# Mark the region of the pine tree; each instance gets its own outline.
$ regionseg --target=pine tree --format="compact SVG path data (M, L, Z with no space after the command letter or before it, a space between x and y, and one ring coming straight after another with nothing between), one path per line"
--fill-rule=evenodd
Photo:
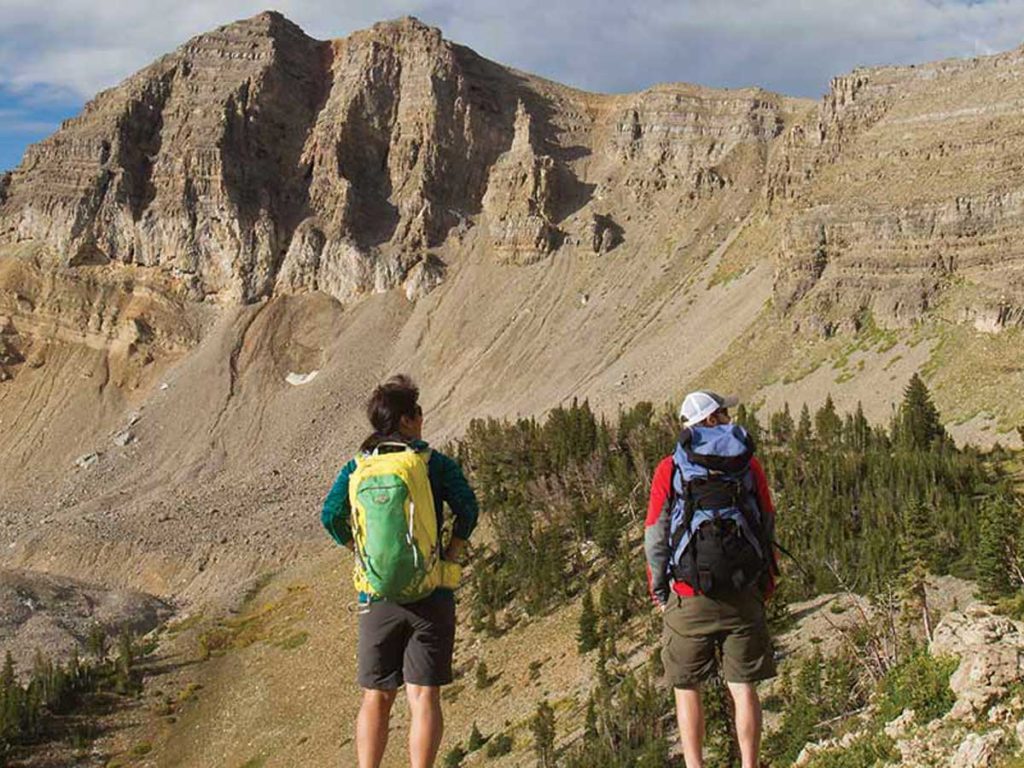
M591 742L596 740L598 735L597 726L597 718L595 702L592 695L588 699L584 725L584 741Z
M555 737L555 719L554 710L546 700L540 703L531 722L531 730L534 740L534 747L538 768L552 768L555 764L555 753L554 749Z
M785 403L782 411L772 414L769 428L772 442L777 445L786 445L792 438L795 430L795 426L788 403Z
M919 375L915 373L905 389L903 400L897 412L893 431L896 444L903 448L913 450L924 450L940 446L949 439L943 426L937 409L932 400L929 390Z
M862 403L858 401L856 410L850 419L847 427L845 431L844 440L853 449L859 451L866 451L871 437L871 427L865 416Z
M904 601L912 612L920 612L925 637L930 640L932 633L932 624L930 611L927 599L926 578L936 559L936 546L934 510L926 506L924 502L919 500L907 503L904 508L901 536L901 584Z
M988 600L996 600L1009 594L1016 588L1022 586L1019 582L1021 551L1017 537L1021 530L1021 511L1003 496L983 501L980 512L978 550L976 565L980 596Z
M839 442L842 431L842 421L836 411L835 406L830 394L828 394L824 403L815 415L815 431L820 441L827 446L833 446Z
M89 652L97 661L101 661L105 660L107 653L107 635L106 631L102 625L98 623L94 623L91 628L87 640L87 645Z
M798 454L806 451L814 436L809 408L805 402L801 410L796 430L793 439L794 447Z
M599 642L598 621L591 589L588 582L583 595L581 611L579 619L579 629L577 638L579 653L586 653L597 647Z
M470 735L468 739L467 748L470 753L474 752L483 747L486 741L479 729L476 722L474 720Z

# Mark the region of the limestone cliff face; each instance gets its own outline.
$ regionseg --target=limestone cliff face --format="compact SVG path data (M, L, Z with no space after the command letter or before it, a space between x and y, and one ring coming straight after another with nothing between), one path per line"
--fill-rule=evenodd
M245 301L270 294L275 285L321 289L340 298L395 285L462 216L478 207L491 161L510 144L512 127L499 109L470 93L460 59L475 58L442 40L439 31L409 20L383 25L334 43L314 41L278 14L267 13L196 38L116 88L103 93L50 138L31 148L0 196L0 240L45 242L56 263L73 266L119 262L161 267L187 282L196 294Z
M948 288L970 287L970 297L952 319L973 322L980 330L993 331L1019 324L1024 313L1024 261L1020 245L1024 224L1024 193L1018 141L1020 104L1024 103L1024 54L1018 51L992 57L911 67L862 70L836 80L817 110L788 131L769 171L764 196L782 228L782 254L776 274L776 304L784 309L800 304L816 315L825 331L855 323L866 311L889 327L909 326L944 299Z
M781 98L758 91L720 92L688 86L664 86L630 97L585 94L501 67L443 39L440 32L411 18L382 24L340 40L317 42L277 13L265 13L198 37L94 100L54 135L30 149L18 169L0 183L0 243L45 244L51 264L74 268L116 263L156 268L178 280L194 297L244 303L278 292L320 290L342 301L404 285L409 296L423 295L442 279L446 257L437 253L479 224L496 261L524 264L541 259L563 245L605 253L628 237L617 197L626 189L624 205L651 204L652 195L663 195L669 208L709 198L749 170L747 183L756 183L760 160L783 125ZM750 156L724 169L740 148L753 148Z
M197 37L93 101L51 137L30 148L18 169L0 179L0 245L43 245L49 265L82 270L110 263L155 269L193 297L245 303L276 293L319 290L343 302L401 286L412 299L432 290L469 249L481 245L493 261L529 265L563 248L598 254L642 240L654 228L676 236L686 222L736 222L760 205L778 240L761 258L776 257L775 307L810 319L806 326L826 333L855 328L869 314L886 326L906 326L955 295L950 318L992 333L1024 322L1024 187L1018 142L1019 106L1024 103L1024 53L914 67L859 70L836 79L817 109L756 89L722 91L686 85L661 85L637 94L606 96L583 93L488 62L412 18L384 23L335 41L315 41L277 13L265 13Z

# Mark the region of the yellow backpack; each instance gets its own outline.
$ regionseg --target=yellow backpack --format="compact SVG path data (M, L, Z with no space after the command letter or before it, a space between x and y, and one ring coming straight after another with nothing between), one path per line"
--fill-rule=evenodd
M437 516L427 468L431 451L418 452L403 443L381 443L373 451L356 457L356 468L348 481L356 559L354 582L357 590L372 597L404 603L420 600L442 585L442 567Z

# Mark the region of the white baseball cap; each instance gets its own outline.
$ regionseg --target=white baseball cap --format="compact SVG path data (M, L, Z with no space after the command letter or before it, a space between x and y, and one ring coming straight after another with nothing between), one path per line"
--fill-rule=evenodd
M722 396L712 392L704 391L696 391L686 395L680 409L679 415L686 427L691 427L703 421L718 410L735 407L739 401L736 396Z

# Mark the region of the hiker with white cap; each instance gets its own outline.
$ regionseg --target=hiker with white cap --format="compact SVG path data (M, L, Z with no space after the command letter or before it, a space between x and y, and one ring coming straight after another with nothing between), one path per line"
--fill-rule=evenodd
M704 717L700 687L715 674L720 656L723 676L734 702L736 728L743 768L757 768L763 715L755 683L775 676L773 653L765 616L764 602L774 589L777 569L773 551L774 508L763 469L755 456L754 442L742 427L732 424L729 411L739 400L704 390L687 394L679 411L683 427L675 450L658 464L654 474L644 532L650 592L664 619L662 656L668 682L673 686L682 745L687 768L703 768Z

